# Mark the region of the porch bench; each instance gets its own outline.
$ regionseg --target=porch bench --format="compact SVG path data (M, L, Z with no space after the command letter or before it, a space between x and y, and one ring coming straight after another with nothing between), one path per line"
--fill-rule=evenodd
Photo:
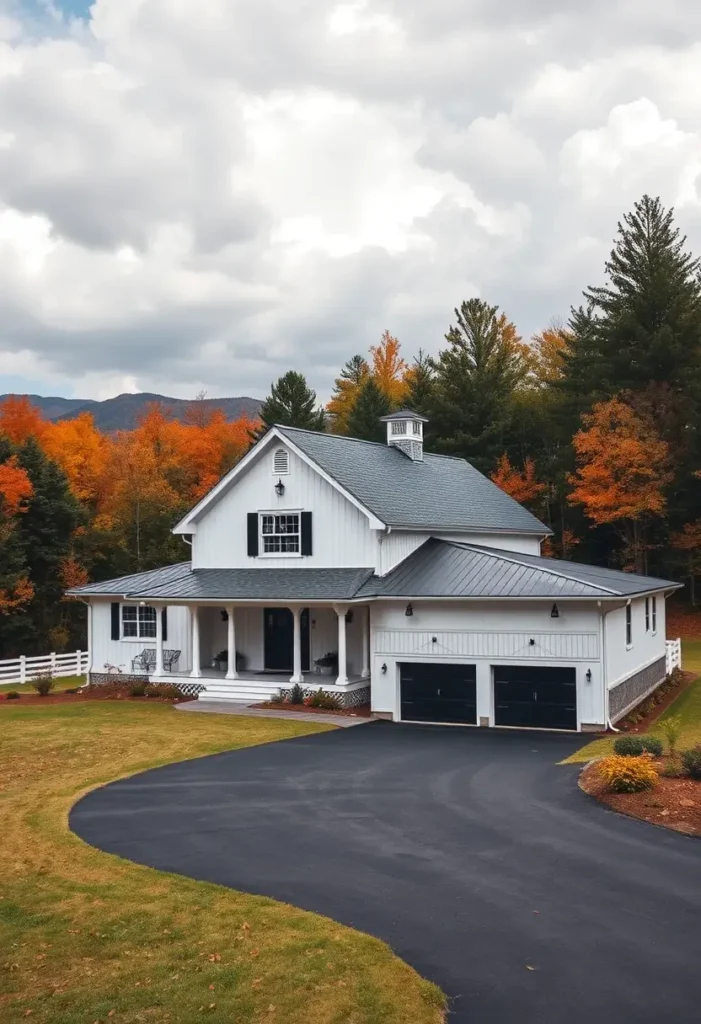
M145 649L132 660L132 671L139 670L148 673L155 670L157 658L156 649ZM164 649L163 654L163 666L165 671L171 672L178 661L182 651L178 650Z

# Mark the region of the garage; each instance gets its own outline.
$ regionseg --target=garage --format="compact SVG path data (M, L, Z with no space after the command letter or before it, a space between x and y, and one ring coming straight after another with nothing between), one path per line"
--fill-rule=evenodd
M528 666L497 666L493 668L494 676L495 725L500 726L509 726L571 730L577 730L577 705L576 672L574 668L557 667L547 668Z
M403 721L476 724L476 665L444 665L438 664L406 663L400 665L401 717Z

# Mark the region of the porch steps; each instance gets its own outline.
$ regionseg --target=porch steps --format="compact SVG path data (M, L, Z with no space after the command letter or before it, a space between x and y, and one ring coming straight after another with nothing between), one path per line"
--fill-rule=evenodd
M259 703L273 699L279 694L281 687L289 688L289 683L279 681L263 682L255 682L244 679L235 680L207 681L205 685L205 690L199 694L198 701L205 702L237 701L242 702Z

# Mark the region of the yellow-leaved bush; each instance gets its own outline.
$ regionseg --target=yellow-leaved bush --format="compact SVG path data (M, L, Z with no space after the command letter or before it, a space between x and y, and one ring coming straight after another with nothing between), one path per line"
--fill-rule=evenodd
M658 772L649 754L644 754L640 756L628 756L614 755L602 758L597 764L597 769L611 791L621 793L631 793L646 790L655 786L658 781Z

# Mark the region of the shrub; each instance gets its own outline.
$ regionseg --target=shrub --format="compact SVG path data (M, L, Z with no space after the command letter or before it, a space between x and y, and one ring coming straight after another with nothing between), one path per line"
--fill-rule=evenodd
M614 753L620 756L639 756L644 753L648 753L658 757L662 756L663 748L662 742L658 737L643 735L644 736L627 735L617 738L614 744Z
M701 744L698 744L692 748L681 752L681 761L684 768L691 778L697 780L701 780Z
M304 692L301 686L297 683L295 683L291 690L289 698L289 703L293 705L302 705L304 702Z
M660 770L660 774L665 777L672 778L678 778L686 774L686 771L682 762L678 756L671 757L665 762Z
M680 715L672 715L662 719L659 726L667 741L670 756L674 758L676 754L676 748L682 727L682 720Z
M5 696L7 700L15 700L20 698L20 694L16 691L8 691Z
M310 696L307 703L311 707L326 710L337 710L341 708L340 700L338 696L321 691L317 691Z
M145 697L147 690L147 684L144 682L140 682L132 685L129 691L131 697Z
M182 697L182 693L177 685L166 683L150 684L146 689L146 696L149 698L174 699L178 699Z
M633 793L649 789L655 786L658 780L658 773L649 755L644 754L640 756L622 755L614 755L603 758L599 761L597 766L600 773L611 791L619 793Z
M55 688L55 681L50 674L45 674L38 676L32 680L32 686L40 696L46 696Z

